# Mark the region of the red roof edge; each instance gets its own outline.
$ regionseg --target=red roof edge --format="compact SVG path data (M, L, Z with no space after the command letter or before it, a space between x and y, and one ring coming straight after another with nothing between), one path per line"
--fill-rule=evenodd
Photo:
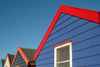
M61 12L67 14L71 15L85 19L90 21L95 22L100 24L100 12L91 10L85 9L74 7L69 6L61 5Z
M100 11L99 13L99 25L100 23Z
M28 66L28 62L30 62L30 60L29 60L24 52L21 47L18 47L18 48L15 55L13 60L11 66L12 67L14 63L17 56L18 52L19 51L21 55Z
M52 30L56 23L56 22L58 19L61 13L59 13L60 11L59 9L53 20L48 29L46 33L39 46L38 49L37 49L35 54L34 55L34 60L36 60L36 59L44 45Z
M69 6L61 5L56 14L54 18L47 31L39 46L35 54L34 55L34 60L36 60L36 59L43 47L46 41L50 34L58 19L61 13L63 13L71 15L85 19L93 22L98 23L100 24L100 12L91 10L84 9L80 8L74 7Z
M53 48L54 48L63 44L70 42L72 42L72 40L67 40L69 41L66 41L60 44L53 46Z
M11 62L10 58L9 53L7 55L3 66L4 66L7 58L7 56L10 64L11 67Z
M10 65L11 67L11 61L9 53L8 55L7 55L9 59Z

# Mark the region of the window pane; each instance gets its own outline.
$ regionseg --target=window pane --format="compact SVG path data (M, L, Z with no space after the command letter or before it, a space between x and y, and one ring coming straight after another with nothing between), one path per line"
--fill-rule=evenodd
M68 46L61 48L57 49L57 62L67 60L69 60L69 46Z
M69 64L69 62L64 62L66 63L59 63L58 62L57 67L70 67Z

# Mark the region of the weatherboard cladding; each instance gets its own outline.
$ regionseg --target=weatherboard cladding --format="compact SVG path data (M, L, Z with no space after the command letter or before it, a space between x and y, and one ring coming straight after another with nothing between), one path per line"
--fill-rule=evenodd
M12 62L12 61L14 57L15 56L11 54L7 54L6 58L4 62L4 67L7 67L5 66L10 67Z
M33 59L34 52L35 54L36 49L31 49L18 47L18 51L15 56L16 56L14 60L13 59L14 63L13 62L12 67L17 67L15 66L20 65L20 67L36 67L36 65L32 65L31 63L35 63L34 64L37 62ZM28 59L30 60L26 62L25 59L29 58ZM25 53L25 55L22 54L22 52ZM22 51L21 50L22 48ZM26 57L25 58L25 56L26 56Z
M41 51L36 60L36 67L54 67L54 50L53 46L54 46L69 40L73 40L72 45L73 67L82 67L86 66L93 67L100 67L100 51L99 53L100 49L100 24L96 23L80 18L70 15L62 13L59 18L57 22L49 36L44 46Z
M17 55L17 56L12 67L17 67L15 66L20 65L20 67L27 67L27 65L20 53L19 51Z

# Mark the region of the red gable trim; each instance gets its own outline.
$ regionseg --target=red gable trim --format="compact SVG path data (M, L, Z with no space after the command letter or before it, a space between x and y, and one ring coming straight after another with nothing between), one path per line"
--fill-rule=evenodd
M10 67L11 65L11 60L9 54L7 55L10 63Z
M9 54L7 54L3 67L5 64L8 56L8 59L11 67L11 62Z
M34 55L34 60L36 60L36 59L44 45L51 32L57 21L61 13L63 13L71 15L85 19L91 21L95 22L100 24L100 15L98 11L95 11L84 9L73 7L62 5L61 5L54 18L47 31L39 46L35 54Z
M90 10L79 8L68 6L61 5L60 9L62 10L60 12L64 13L78 17L91 21L98 23L100 23L100 13L99 15L100 12L96 11Z
M72 40L68 40L68 41L62 43L54 46L52 47L54 48L63 44L70 42L72 42Z
M39 46L38 49L37 49L35 54L34 55L34 59L35 61L40 52L45 43L51 32L56 23L56 22L58 19L61 13L57 12L57 13L53 20L46 33ZM58 9L58 11L59 11L59 10Z
M19 51L26 63L28 66L28 62L30 62L30 61L24 52L21 47L18 47L17 51L15 55L12 63L11 66L12 67L17 56L18 52Z

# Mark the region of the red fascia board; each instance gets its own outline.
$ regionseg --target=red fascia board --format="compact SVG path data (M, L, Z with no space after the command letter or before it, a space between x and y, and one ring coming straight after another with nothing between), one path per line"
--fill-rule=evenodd
M57 20L58 20L59 17L61 13L60 14L59 9L53 20L48 29L46 33L39 46L38 49L37 49L35 54L34 55L34 60L36 60L36 59L44 45L51 32L55 25Z
M5 64L8 56L8 59L11 67L11 62L9 54L7 54L3 67Z
M70 42L72 42L72 40L68 40L68 41L62 43L54 46L52 47L54 48L63 44Z
M28 61L29 63L30 61L24 52L21 48L22 47L19 47L19 51L24 59L27 65L28 65Z
M8 57L10 64L11 67L11 60L9 55L8 53Z
M30 61L24 52L21 48L22 47L18 47L17 51L15 55L12 63L11 66L12 67L17 56L18 52L19 51L26 63L28 66L28 62L30 62Z
M30 63L30 65L36 65L36 63Z
M19 50L17 49L16 53L12 62L11 67L12 67L16 58L17 54Z
M78 8L69 6L61 5L61 11L60 12L64 13L78 17L91 21L95 22L100 24L100 12L86 9Z
M34 60L36 60L36 59L43 47L46 41L49 36L57 21L61 13L63 13L71 15L85 19L91 21L95 22L100 24L100 12L96 11L89 10L80 8L73 7L69 6L61 5L54 18L47 31L39 46L35 54L34 55Z

